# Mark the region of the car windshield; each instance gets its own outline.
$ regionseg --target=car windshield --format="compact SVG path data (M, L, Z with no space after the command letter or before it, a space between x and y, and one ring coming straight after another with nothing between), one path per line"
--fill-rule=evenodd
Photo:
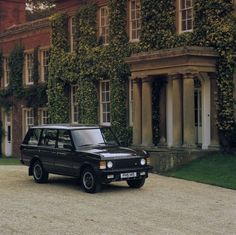
M80 148L78 147L90 146L94 146L113 145L118 145L117 139L116 138L110 129L111 128L96 128L92 129L81 129L73 130L71 131L74 142L76 149Z

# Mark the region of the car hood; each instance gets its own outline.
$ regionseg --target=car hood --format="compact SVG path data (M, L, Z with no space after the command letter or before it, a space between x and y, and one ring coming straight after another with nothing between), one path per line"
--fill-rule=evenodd
M96 155L101 157L101 159L107 160L114 159L131 158L135 158L140 157L140 154L136 154L138 153L134 150L128 148L118 147L102 147L96 148L96 147L92 149L85 149L81 151L81 150L78 152L83 153L90 155Z

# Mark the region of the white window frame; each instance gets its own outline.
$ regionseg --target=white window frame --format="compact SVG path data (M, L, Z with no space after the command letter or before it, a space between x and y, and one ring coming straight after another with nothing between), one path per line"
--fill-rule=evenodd
M39 124L42 125L49 124L50 122L49 114L48 112L48 108L40 108L39 111Z
M99 13L99 36L103 38L103 44L106 45L108 44L109 40L109 11L108 6L104 6L100 8Z
M41 81L44 82L48 79L48 74L49 58L49 49L44 49L40 50L40 63L41 67L40 65L41 69L40 67L41 77Z
M111 125L111 108L110 91L110 81L108 80L104 80L100 82L100 121L101 125L105 126L109 126ZM105 89L104 91L103 87L103 84L108 84L109 86L109 90ZM107 92L108 94L108 101L107 98ZM105 119L104 117L105 114ZM105 109L104 107L105 105ZM108 111L109 109L110 111Z
M76 40L75 41L76 37L76 31L75 18L76 20L75 16L71 16L73 17L70 17L69 22L69 26L70 42L70 51L73 52L74 52L75 48Z
M28 109L23 109L23 133L22 131L23 135L24 137L30 127L34 125L35 121L34 114L34 110L31 108L26 108Z
M8 57L4 57L4 87L7 87L8 86L10 81L9 74L9 67L8 60L9 58Z
M33 60L34 56L33 52L26 52L25 55L25 84L28 85L32 85L34 83L33 80Z
M134 109L133 108L134 106L133 105L134 101L133 96L134 98L133 93L133 81L131 78L129 81L129 122L130 126L133 126L133 115L134 117L133 113Z
M179 0L179 32L181 33L188 32L192 32L193 30L193 23L194 19L193 12L193 0ZM188 28L188 23L191 22L191 28ZM183 29L183 23L185 23L185 25L186 29ZM187 6L187 2L190 2L190 6ZM182 6L182 2L184 6L183 8ZM190 14L190 16L187 15Z
M129 3L129 37L131 42L136 42L140 40L141 24L141 4L140 0L130 0ZM133 33L137 34L135 35L137 36L133 37ZM133 8L133 3L135 6L135 8ZM136 25L135 26L135 27L132 26ZM137 7L138 6L140 7Z
M77 86L79 85L72 85L71 88L71 122L74 124L78 124L79 122L79 110L78 105L77 92L79 87Z

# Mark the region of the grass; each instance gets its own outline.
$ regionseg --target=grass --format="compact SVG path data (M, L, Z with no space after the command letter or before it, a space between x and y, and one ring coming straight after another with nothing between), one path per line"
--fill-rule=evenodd
M14 157L8 157L2 156L4 157L0 158L0 165L20 165L21 164L19 160L20 159L18 159Z
M164 175L183 179L213 185L236 190L236 155L223 155L214 155L203 157L205 158L198 159L176 170L173 170L166 173Z

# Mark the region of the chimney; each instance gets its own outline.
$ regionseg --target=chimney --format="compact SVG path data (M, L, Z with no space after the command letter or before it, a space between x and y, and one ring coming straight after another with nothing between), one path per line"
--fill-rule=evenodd
M21 24L26 22L25 2L25 0L0 0L0 32L2 32L8 28L18 24Z

